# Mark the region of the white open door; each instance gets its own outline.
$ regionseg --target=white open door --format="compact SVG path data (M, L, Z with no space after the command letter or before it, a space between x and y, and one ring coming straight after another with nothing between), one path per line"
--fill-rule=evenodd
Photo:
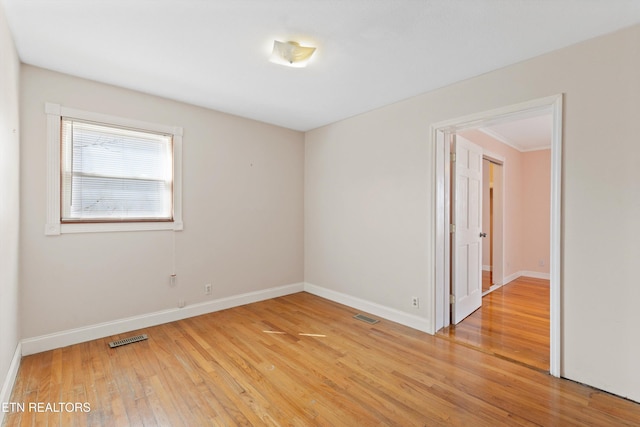
M452 310L452 320L455 325L481 306L482 302L482 244L481 240L482 226L482 163L483 157L482 148L462 137L456 135L453 145L454 158L452 164L452 186L454 190L452 196L452 229L453 235L452 242L452 292L454 296Z

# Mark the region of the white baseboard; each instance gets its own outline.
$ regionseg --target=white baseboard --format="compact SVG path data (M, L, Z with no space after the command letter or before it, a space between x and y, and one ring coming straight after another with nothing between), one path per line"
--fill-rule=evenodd
M516 272L508 276L505 276L503 280L503 285L505 285L509 283L514 280L515 280L521 276L520 272Z
M233 296L186 306L182 308L174 308L87 326L35 337L23 339L21 343L21 355L28 355L63 347L92 340L154 326L183 319L290 294L303 291L346 305L427 333L431 332L431 323L428 319L375 303L325 288L308 283L297 283Z
M483 265L482 268L483 271L492 271L492 266L490 265Z
M505 285L518 278L523 276L527 277L550 280L550 273L544 273L529 271L519 271L508 276L504 278L503 283Z
M540 279L550 280L550 275L549 273L545 273L530 271L521 271L520 274L522 276Z
M19 369L21 361L21 357L22 353L21 343L19 342L16 347L10 366L5 379L2 385L0 392L0 404L10 402L11 395ZM3 424L5 413L1 409L0 411L0 425L4 425Z
M105 337L158 325L187 318L209 313L303 291L305 287L305 283L297 283L228 297L186 306L182 308L175 308L88 326L25 339L22 340L22 355L28 355Z
M310 293L350 307L370 313L380 317L427 333L431 333L431 323L428 319L414 315L409 314L395 309L325 288L309 283L304 283L304 290Z

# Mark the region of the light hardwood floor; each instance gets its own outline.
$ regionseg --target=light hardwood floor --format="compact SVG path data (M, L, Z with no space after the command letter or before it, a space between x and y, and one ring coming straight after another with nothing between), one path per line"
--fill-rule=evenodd
M492 285L492 272L483 270L482 273L482 291L483 293L489 290Z
M6 426L22 425L205 426L211 425L376 426L384 425L413 426L463 425L468 426L586 426L640 425L640 405L582 385L553 377L533 369L384 320L372 326L352 318L357 311L304 292L137 331L149 334L149 340L110 350L107 343L130 335L116 336L24 357L12 397L12 402L90 402L90 413L11 413L6 419Z
M458 324L443 329L440 334L459 343L479 348L483 351L528 365L544 371L549 371L549 337L550 333L549 292L549 280L521 277L497 289L483 297L482 307Z

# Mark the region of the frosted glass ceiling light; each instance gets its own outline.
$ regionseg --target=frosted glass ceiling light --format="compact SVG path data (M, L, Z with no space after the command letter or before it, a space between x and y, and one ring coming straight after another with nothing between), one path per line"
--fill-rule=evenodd
M291 41L285 42L276 41L274 41L272 54L270 58L271 62L292 67L305 67L316 49L315 47L305 47L296 42Z

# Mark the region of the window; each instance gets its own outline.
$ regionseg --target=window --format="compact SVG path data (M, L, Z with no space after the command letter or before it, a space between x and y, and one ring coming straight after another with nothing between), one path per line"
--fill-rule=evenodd
M181 129L70 109L54 104L47 104L49 149L48 218L45 234L52 235L73 232L84 232L171 229L182 230L181 215Z
M96 221L137 221L154 220L169 221L173 219L172 198L173 163L172 158L172 136L97 124L63 117L61 124L62 151L61 156L61 222Z

